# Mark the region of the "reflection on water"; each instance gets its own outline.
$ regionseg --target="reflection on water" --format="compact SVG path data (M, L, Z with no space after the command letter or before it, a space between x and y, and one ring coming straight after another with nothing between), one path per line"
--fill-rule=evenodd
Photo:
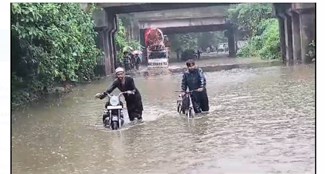
M93 95L106 89L111 80L100 81L87 85L79 87L69 94L61 98L53 98L33 106L23 111L16 111L12 113L13 120L12 131L12 172L16 174L26 174L90 173L94 174L109 173L281 173L314 173L315 161L315 69L314 65L301 65L293 67L272 67L252 69L237 69L226 71L207 73L208 85L208 94L210 99L211 109L210 113L189 121L179 116L176 110L176 103L177 95L174 91L180 88L181 74L149 77L136 77L135 81L142 95L144 106L144 123L126 128L121 131L109 131L101 127L101 115L105 100L95 100Z

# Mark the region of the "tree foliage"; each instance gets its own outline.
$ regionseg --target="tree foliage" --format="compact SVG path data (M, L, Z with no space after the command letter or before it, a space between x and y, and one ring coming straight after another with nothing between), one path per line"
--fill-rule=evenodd
M97 34L94 30L94 25L92 17L92 8L86 12L81 9L79 4L75 3L13 3L11 9L11 24L12 68L12 77L13 99L19 98L23 91L29 95L37 92L56 83L60 83L68 81L72 81L77 82L91 79L94 75L94 68L98 59L102 53L96 47L95 39Z
M279 29L278 22L276 18L272 18L272 4L253 4L249 3L247 4L239 4L234 6L228 10L228 17L230 21L234 23L237 28L237 32L239 32L241 37L248 40L248 44L242 48L238 54L239 56L248 57L259 57L263 59L275 59L280 58L280 42Z
M258 24L262 21L266 19L268 19L272 17L272 6L271 4L261 3L244 3L246 4L242 4L234 5L232 8L228 9L228 13L227 15L229 20L236 25L241 36L245 39L249 38L253 36L257 35L258 28L259 26Z
M280 44L279 25L277 19L270 19L266 20L266 26L267 26L263 31L261 35L263 47L259 50L259 54L261 58L268 59L275 59L280 58L280 51L281 53Z

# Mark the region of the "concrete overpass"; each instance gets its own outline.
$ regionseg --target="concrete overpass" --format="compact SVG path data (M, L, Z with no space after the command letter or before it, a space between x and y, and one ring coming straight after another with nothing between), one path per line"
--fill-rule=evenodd
M234 34L234 29L232 25L226 19L225 14L220 14L220 12L218 16L206 16L198 14L194 17L189 18L179 17L175 19L169 17L165 17L161 16L159 20L155 19L146 21L139 19L138 24L139 22L138 31L140 30L140 41L143 46L144 44L144 35L145 29L150 28L160 28L166 35L170 34L181 33L200 32L217 31L222 31L226 30L230 31L228 36L229 54L230 57L235 57L236 55L235 43Z
M221 26L226 24L226 20L225 17L216 16L212 16L210 17L203 17L193 18L179 19L175 19L148 21L139 21L139 27L140 29L155 28L159 28L163 30L166 28L170 28L187 27L207 26L213 25L220 26Z
M171 19L166 19L151 21L139 21L140 37L140 41L143 46L144 44L144 35L145 29L150 28L160 28L166 35L170 34L181 33L200 32L215 31L219 31L228 30L228 37L229 57L236 57L235 39L234 34L234 29L231 23L227 22L225 16L220 16L202 17L198 16L197 18L193 18Z
M140 12L153 11L157 11L175 9L193 8L202 7L221 6L225 5L229 5L229 3L99 3L98 6L105 9L107 11L112 14L118 14L129 13Z
M275 14L279 20L280 34L282 57L284 61L291 61L302 62L306 63L311 61L306 55L308 48L308 44L313 40L315 40L315 9L316 3L274 3ZM131 3L102 3L98 5L104 9L104 10L97 12L94 16L97 31L99 32L101 37L102 47L105 53L105 73L109 74L114 71L116 57L115 53L114 34L117 29L117 24L116 15L118 14L140 12L157 11L174 9L195 8L199 7L220 6L229 5L229 3ZM167 24L171 27L162 29L165 33L195 31L205 31L206 26L199 26L199 23L187 21L188 26L173 27L172 24ZM211 28L216 30L221 29L221 26L215 25L211 25ZM148 24L142 23L143 27L155 24ZM191 24L195 24L197 26L190 28ZM170 22L175 24L176 19L174 18L172 22ZM228 28L225 24L223 29ZM161 25L159 22L154 25ZM159 19L159 15L155 17Z
M167 35L171 34L190 33L204 32L217 31L223 31L228 29L229 28L226 23L226 25L215 25L203 26L187 27L188 26L183 27L165 28L162 29L163 33Z
M156 11L133 13L131 15L134 22L138 24L133 25L131 31L136 31L150 27L158 27L163 30L165 34L174 33L197 32L201 32L197 29L199 29L203 32L205 31L209 31L224 30L224 26L226 17L226 13L229 7L229 3L228 5L212 6L196 8L187 8L185 9ZM139 35L137 32L132 35ZM201 27L204 25L210 27Z
M130 13L141 12L156 11L176 9L192 8L203 7L216 6L220 6L229 5L229 3L99 3L98 6L103 8L105 10L98 11L94 14L94 18L96 29L100 36L101 47L105 53L105 57L103 63L105 66L105 74L113 73L116 65L116 50L114 42L114 35L117 29L117 21L116 16L117 14Z
M229 4L225 5L205 7L193 8L180 9L176 10L174 9L170 10L156 11L132 13L132 20L135 21L133 26L130 26L129 31L133 31L132 36L136 36L139 35L139 29L140 31L140 40L142 44L144 44L143 37L143 30L150 28L160 28L163 32L165 34L185 33L194 32L220 31L226 30L230 27L226 21L226 14L229 8ZM132 39L138 39L137 37ZM234 56L234 53L231 54ZM137 23L138 25L134 24Z
M171 9L160 11L153 11L143 12L133 13L135 18L141 21L141 20L146 21L154 20L171 19L172 19L195 18L199 16L201 17L220 16L226 16L227 11L229 7L229 4L225 5L214 6L200 7L191 8L177 9Z

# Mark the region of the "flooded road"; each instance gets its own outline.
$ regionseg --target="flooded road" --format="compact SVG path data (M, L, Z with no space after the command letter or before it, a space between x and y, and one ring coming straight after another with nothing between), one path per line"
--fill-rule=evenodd
M104 129L101 124L101 117L105 101L93 98L95 93L102 92L111 83L110 79L95 82L84 86L78 87L72 92L61 98L52 98L32 106L25 110L12 112L13 121L12 128L12 174L92 174L115 173L121 174L146 173L190 174L215 173L221 174L248 173L289 173L296 174L315 173L315 65L300 65L292 67L277 66L252 69L236 69L224 71L206 73L207 79L207 87L210 103L210 113L190 121L179 115L176 111L176 100L178 94L172 91L179 90L180 86L181 74L147 77L136 77L135 82L142 95L144 107L143 124L132 126L115 132Z

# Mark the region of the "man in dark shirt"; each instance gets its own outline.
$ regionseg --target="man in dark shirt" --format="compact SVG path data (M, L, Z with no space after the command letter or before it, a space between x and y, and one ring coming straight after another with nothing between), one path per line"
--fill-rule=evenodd
M186 72L184 72L181 84L181 87L182 91L186 91L188 87L189 91L196 90L194 91L193 91L191 96L195 113L199 113L202 111L209 111L209 104L206 87L206 78L204 74L202 69L197 67L195 64L194 60L191 59L186 62L186 65L188 69Z
M137 88L136 89L135 84L133 78L125 75L125 71L122 67L118 67L115 71L117 77L113 82L111 86L104 92L96 96L97 97L101 99L105 98L108 94L109 94L116 88L117 88L122 92L128 91L132 91L135 93L133 94L123 94L127 105L127 108L130 121L134 121L135 117L136 118L140 121L142 121L142 115L143 107L142 102L141 95Z

